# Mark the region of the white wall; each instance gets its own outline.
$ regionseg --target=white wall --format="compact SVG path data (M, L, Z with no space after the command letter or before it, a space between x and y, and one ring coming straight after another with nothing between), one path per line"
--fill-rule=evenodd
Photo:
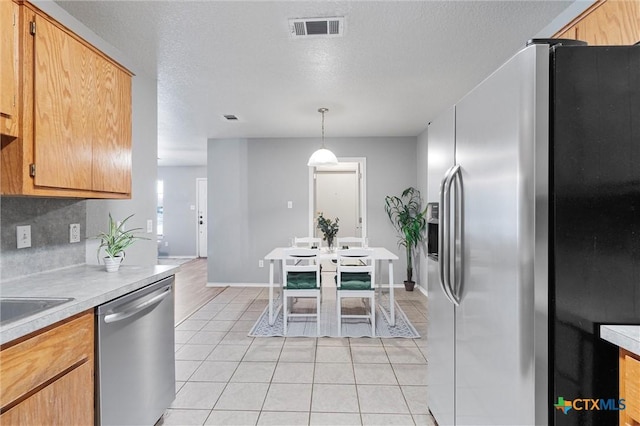
M157 247L155 239L155 226L157 159L157 79L153 76L147 76L137 68L133 58L129 58L99 37L89 28L73 17L52 1L35 0L35 5L121 64L136 74L132 81L132 200L89 200L86 207L87 215L85 236L94 236L106 227L109 211L118 220L132 214L136 215L127 223L134 227L142 227L146 232L146 220L153 220L153 232L144 235L152 239L148 241L139 241L127 250L124 264L154 265L157 261ZM97 241L89 239L86 245L86 263L97 263L96 256Z
M309 189L307 160L319 144L318 138L297 138L275 139L209 139L208 144L208 234L209 240L208 281L214 283L268 283L268 267L259 268L258 263L272 248L288 244L289 238L294 235L306 235L308 231L308 207ZM367 162L367 202L368 232L370 245L384 246L401 256L396 264L394 282L403 283L406 266L403 251L398 248L395 232L384 211L384 196L392 194L399 195L405 188L416 185L416 138L332 138L325 141L338 157L365 157ZM294 209L287 209L287 201L292 201ZM381 280L387 280L385 269Z
M202 166L184 167L170 167L158 167L158 179L164 181L164 209L163 222L164 234L159 249L159 256L197 256L198 220L197 211L190 208L196 206L197 191L196 178L207 178L207 168Z

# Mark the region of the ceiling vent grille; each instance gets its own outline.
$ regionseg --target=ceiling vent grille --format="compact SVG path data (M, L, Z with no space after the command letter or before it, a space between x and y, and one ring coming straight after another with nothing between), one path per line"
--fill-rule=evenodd
M341 37L344 32L344 17L333 17L329 18L310 18L290 19L289 22L290 33L293 38L326 37Z

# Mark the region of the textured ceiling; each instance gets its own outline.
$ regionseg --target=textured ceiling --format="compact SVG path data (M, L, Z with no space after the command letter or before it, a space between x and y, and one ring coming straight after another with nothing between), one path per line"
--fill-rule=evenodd
M205 164L207 138L264 137L319 137L321 117L317 110L320 106L329 108L326 118L326 137L373 136L416 136L446 107L454 103L544 28L573 2L553 1L157 1L57 1L59 5L105 40L126 54L139 69L158 78L158 125L160 165ZM293 39L289 36L288 18L345 16L344 37ZM240 120L229 123L221 117L225 114L235 114Z

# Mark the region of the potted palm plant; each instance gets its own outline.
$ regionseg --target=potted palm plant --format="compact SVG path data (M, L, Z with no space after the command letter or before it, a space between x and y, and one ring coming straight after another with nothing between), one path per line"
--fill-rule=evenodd
M97 235L95 238L100 239L100 244L97 250L98 261L99 261L100 253L103 248L106 254L104 261L107 272L113 272L117 271L125 255L125 249L132 245L138 239L149 239L135 234L143 228L125 229L125 224L134 214L127 217L119 223L115 221L109 212L108 230Z
M421 206L422 202L421 198L420 191L413 187L409 187L403 191L400 197L396 196L385 196L385 210L392 224L398 233L398 245L406 249L407 278L404 282L406 291L413 291L415 284L413 280L413 256L420 243L424 238L424 231L426 227L426 209L422 210Z

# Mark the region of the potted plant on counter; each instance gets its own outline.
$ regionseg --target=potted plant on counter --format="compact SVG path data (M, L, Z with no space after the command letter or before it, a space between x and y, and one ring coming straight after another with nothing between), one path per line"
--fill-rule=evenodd
M147 240L149 239L135 234L143 228L134 228L126 230L125 227L126 222L134 215L132 214L120 222L115 221L109 212L108 229L106 232L102 232L94 238L100 239L100 244L97 251L98 261L100 257L100 253L103 248L106 254L104 261L107 272L113 272L117 271L125 255L125 249L132 245L136 240L141 239Z
M404 282L406 291L413 291L415 284L413 280L413 259L414 251L418 248L419 244L424 238L424 231L426 227L426 210L421 210L421 196L418 189L410 187L403 191L400 197L394 196L385 196L385 210L392 224L398 233L398 245L404 247L406 251L407 278Z

